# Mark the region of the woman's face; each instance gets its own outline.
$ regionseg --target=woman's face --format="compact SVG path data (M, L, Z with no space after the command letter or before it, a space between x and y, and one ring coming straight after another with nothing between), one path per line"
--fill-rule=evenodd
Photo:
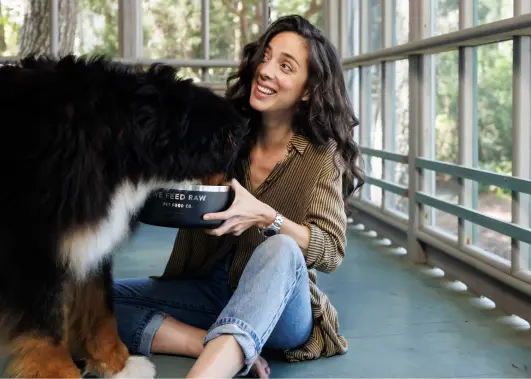
M261 63L258 67L251 87L250 104L255 110L264 113L278 113L293 112L295 106L301 99L306 100L306 85L308 74L308 45L304 38L293 32L282 32L273 37L267 46Z

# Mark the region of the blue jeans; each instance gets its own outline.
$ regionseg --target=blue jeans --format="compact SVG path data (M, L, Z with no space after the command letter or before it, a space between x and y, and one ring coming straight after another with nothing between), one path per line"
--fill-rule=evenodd
M114 286L114 301L119 333L121 338L132 354L151 355L151 343L165 316L169 315L182 322L208 331L204 344L223 334L233 335L242 348L245 358L245 367L237 374L242 375L247 374L264 347L274 349L290 349L303 345L309 337L312 329L312 315L310 299L308 271L301 250L292 238L284 235L278 235L269 238L257 247L242 273L237 289L233 293L228 284L228 272L232 256L221 261L207 278L193 279L158 280L149 278L116 280Z

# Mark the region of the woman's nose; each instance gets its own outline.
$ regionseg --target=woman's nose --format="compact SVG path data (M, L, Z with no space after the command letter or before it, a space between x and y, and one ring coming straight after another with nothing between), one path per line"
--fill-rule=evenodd
M260 69L259 74L262 80L269 79L273 79L275 75L274 69L273 65L269 62L266 62L261 65Z

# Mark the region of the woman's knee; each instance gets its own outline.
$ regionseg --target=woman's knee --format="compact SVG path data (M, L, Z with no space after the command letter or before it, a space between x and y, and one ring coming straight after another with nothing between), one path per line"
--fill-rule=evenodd
M284 234L278 234L267 238L262 244L279 249L280 248L295 250L300 250L300 248L292 237Z
M292 237L280 234L268 238L257 247L251 259L255 261L252 263L259 266L268 265L273 265L277 267L282 267L291 268L295 270L299 270L306 267L304 256L300 248Z

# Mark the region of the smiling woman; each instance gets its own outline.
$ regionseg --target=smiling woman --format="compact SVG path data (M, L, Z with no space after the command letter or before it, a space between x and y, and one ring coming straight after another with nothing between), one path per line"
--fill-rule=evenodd
M346 237L345 200L363 180L356 162L359 152L352 133L357 121L347 95L340 59L333 46L313 24L298 16L286 16L275 21L262 37L245 47L239 70L230 78L227 96L250 121L251 131L236 165L235 178L229 183L234 191L234 201L226 211L204 215L210 221L222 221L220 227L210 230L179 229L171 256L162 277L120 280L115 284L117 321L121 337L133 352L148 355L152 353L187 355L199 358L190 373L190 377L231 377L252 371L262 378L270 374L266 361L259 357L264 347L282 351L290 362L347 353L347 341L339 332L337 312L316 283L316 271L332 272L340 265L345 253Z

